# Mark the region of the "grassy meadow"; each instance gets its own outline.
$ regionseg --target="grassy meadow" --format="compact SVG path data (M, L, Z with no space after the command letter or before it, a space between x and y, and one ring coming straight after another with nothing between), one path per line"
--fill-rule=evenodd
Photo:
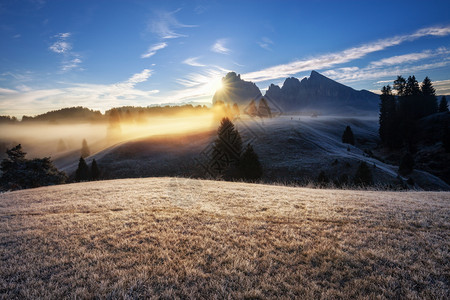
M0 194L0 299L77 299L81 298L136 299L222 299L235 298L258 299L328 299L351 298L374 299L448 299L450 275L449 251L450 241L450 192L388 192L315 189L174 178L147 178L81 183L10 192Z

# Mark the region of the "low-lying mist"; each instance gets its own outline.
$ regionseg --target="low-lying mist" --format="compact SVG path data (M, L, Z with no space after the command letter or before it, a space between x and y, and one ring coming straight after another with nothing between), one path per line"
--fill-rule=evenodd
M54 159L64 156L79 156L83 140L87 142L91 155L115 144L135 139L159 135L168 135L207 131L217 128L217 117L211 111L194 113L190 112L167 116L154 116L150 118L143 118L139 121L114 121L90 123L68 123L60 122L56 123L42 122L37 122L9 124L0 124L0 158L5 157L5 150L20 143L29 158L50 156Z

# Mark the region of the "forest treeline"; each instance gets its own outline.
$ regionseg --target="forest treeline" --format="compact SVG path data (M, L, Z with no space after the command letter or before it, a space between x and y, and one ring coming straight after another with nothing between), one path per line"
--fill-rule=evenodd
M118 118L123 122L133 122L138 123L147 121L148 117L174 115L183 113L204 112L208 111L210 109L205 105L200 105L194 106L190 104L174 106L158 106L146 107L126 106L115 108L108 110L103 114L99 110L94 110L79 106L50 111L36 116L28 116L24 115L20 122L15 116L0 116L0 124L11 124L35 122L39 122L62 123L66 122L73 123L95 123L108 122L111 117Z
M389 85L382 87L379 120L379 135L383 144L391 149L405 148L408 152L415 152L418 141L417 133L419 130L419 120L425 117L441 112L448 112L448 104L445 96L442 97L439 104L436 95L435 90L430 79L426 77L420 86L414 75L410 76L406 79L399 75L393 84L393 88ZM444 124L445 128L450 124Z

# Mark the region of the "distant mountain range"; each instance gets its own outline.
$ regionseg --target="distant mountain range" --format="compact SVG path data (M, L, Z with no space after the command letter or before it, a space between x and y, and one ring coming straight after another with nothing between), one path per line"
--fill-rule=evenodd
M315 71L312 71L310 77L300 80L294 77L287 78L284 82L282 87L271 84L263 97L257 86L253 83L242 80L240 76L233 72L228 73L223 79L224 88L216 92L213 98L213 103L219 100L230 103L234 102L245 106L252 100L258 101L260 98L264 97L271 107L275 107L285 113L290 112L307 111L316 110L322 113L336 113L353 114L360 111L373 112L377 112L379 103L379 95L366 90L357 91L352 88L339 83L322 75Z

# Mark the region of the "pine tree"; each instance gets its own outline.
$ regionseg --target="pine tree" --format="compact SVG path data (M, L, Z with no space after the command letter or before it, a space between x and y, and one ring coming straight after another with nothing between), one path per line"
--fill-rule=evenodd
M418 115L423 116L427 116L436 113L438 110L438 106L434 86L433 88L432 83L428 76L423 80L421 89L422 95L422 105L420 105L420 109L424 110Z
M420 95L421 91L419 85L419 84L414 75L410 76L409 76L406 82L405 93L406 96L415 96Z
M354 145L355 143L354 136L350 126L347 126L343 134L342 138L342 142L348 144Z
M406 87L406 79L401 76L397 76L397 78L394 82L394 90L396 90L397 94L397 96L401 97L405 95Z
M396 102L395 98L392 94L391 88L389 85L382 88L382 93L380 96L381 101L380 104L379 127L379 136L383 143L391 148L395 148L399 144L398 133L398 123L396 107Z
M253 148L249 143L245 150L240 159L239 168L241 175L242 179L253 181L261 178L263 173L262 167L258 157Z
M423 109L421 104L422 98L423 98L417 81L414 76L409 76L406 83L405 90L403 96L400 96L398 102L398 114L399 122L398 120L399 135L407 148L411 151L415 151L416 135L416 123L417 119L423 115Z
M242 150L242 141L241 137L239 133L232 122L227 118L223 118L217 132L218 136L214 143L213 150L213 155L211 159L211 165L214 165L216 170L221 174L231 166L237 167L238 165Z
M98 167L97 163L95 159L93 159L91 166L90 172L92 180L98 180L100 177L100 171Z
M369 167L366 162L362 161L359 165L354 177L354 182L356 185L363 186L369 186L373 184L373 179L371 171Z
M404 176L411 173L413 171L414 165L414 161L413 157L410 153L406 153L402 158L399 167L398 172L402 175Z
M439 112L449 112L448 102L447 101L445 96L442 96L442 97L439 104Z
M83 139L82 144L81 153L81 157L85 158L89 156L90 154L90 150L87 144L87 143L86 139Z
M7 158L2 160L0 169L2 172L1 181L1 187L8 188L12 185L17 186L17 188L24 188L24 171L26 168L26 164L27 160L25 158L26 152L23 151L20 143L18 145L10 149L6 149Z
M387 142L387 136L389 128L388 127L388 118L389 114L388 107L387 101L388 103L388 96L392 95L391 94L390 88L389 84L387 87L383 85L382 91L381 89L382 93L380 96L380 103L379 124L379 136L382 142L385 143Z
M85 161L83 157L81 156L79 160L78 168L77 169L75 175L75 180L78 181L87 181L90 179L89 168Z

